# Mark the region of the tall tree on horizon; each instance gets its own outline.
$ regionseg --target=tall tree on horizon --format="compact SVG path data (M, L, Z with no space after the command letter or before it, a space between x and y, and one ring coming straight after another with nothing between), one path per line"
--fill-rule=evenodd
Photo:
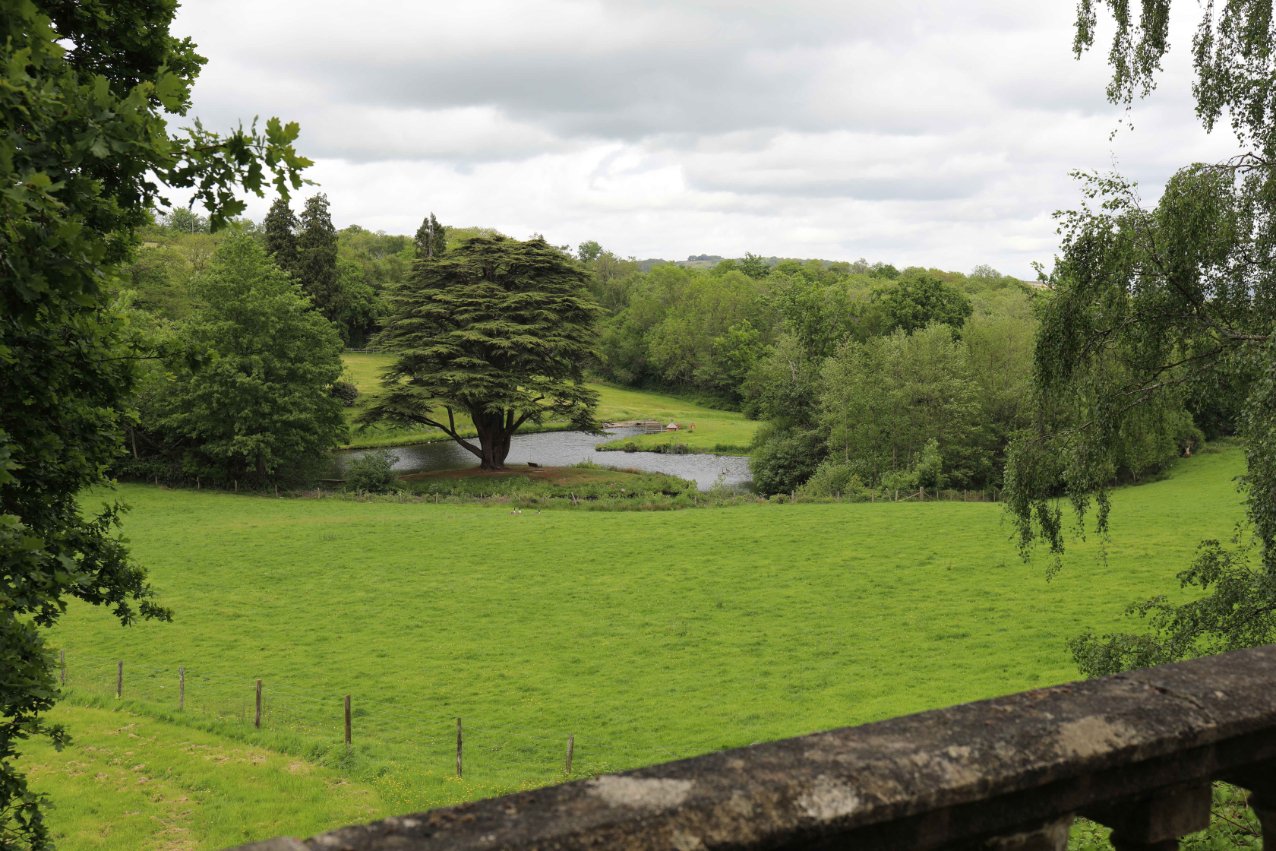
M296 247L295 277L314 305L327 319L335 324L339 323L340 305L337 269L338 243L337 233L332 221L326 194L319 193L307 199L300 216Z
M263 222L263 228L266 252L273 257L279 267L290 274L296 274L298 256L297 251L297 241L298 219L292 211L287 198L280 196L272 204Z
M443 256L446 250L446 229L438 221L432 211L423 221L416 233L414 238L416 258L420 260L432 260Z

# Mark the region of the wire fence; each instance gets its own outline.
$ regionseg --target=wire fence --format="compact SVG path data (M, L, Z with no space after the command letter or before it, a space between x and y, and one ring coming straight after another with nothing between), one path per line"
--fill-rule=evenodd
M246 741L271 746L303 756L343 764L344 757L357 757L363 765L403 773L439 776L449 775L509 787L524 787L617 770L633 759L606 745L618 737L616 730L579 729L547 724L517 724L429 711L427 707L408 705L396 696L334 687L311 689L249 677L219 676L192 665L159 667L70 648L61 652L59 677L66 695L105 705L116 701L140 713L229 733ZM660 761L689 755L663 747L647 747L642 749L645 761Z

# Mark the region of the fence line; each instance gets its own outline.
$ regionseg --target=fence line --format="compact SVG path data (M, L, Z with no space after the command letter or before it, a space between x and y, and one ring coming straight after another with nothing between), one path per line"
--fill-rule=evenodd
M336 692L331 699L293 688L275 686L265 678L209 676L187 666L151 667L62 648L58 656L60 682L65 693L110 698L138 707L224 723L251 724L254 731L274 731L303 736L314 744L342 744L348 754L358 743L389 754L392 762L407 760L442 765L453 750L452 724L454 724L455 776L472 778L502 756L515 758L518 769L539 767L547 782L575 772L576 731L549 732L544 727L476 723L443 713L417 713L379 703L361 704L357 694ZM663 750L653 756L673 759L686 754ZM606 759L598 753L595 763Z

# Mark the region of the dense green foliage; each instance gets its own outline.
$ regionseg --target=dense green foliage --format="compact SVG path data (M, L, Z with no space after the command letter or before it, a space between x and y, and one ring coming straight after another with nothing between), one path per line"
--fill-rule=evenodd
M937 277L925 273L900 279L896 285L881 293L881 302L886 314L890 330L900 330L911 333L935 324L943 324L955 329L960 328L972 312L971 302L961 291Z
M302 289L310 298L316 309L331 321L337 322L339 297L337 273L337 233L332 221L327 196L322 192L308 198L299 217L296 241L296 265L293 272Z
M43 630L58 620L69 596L105 606L121 621L167 614L155 604L145 578L114 534L120 511L115 503L85 515L75 500L82 488L102 481L104 468L118 452L134 366L121 319L106 297L106 271L128 257L162 186L189 188L210 213L211 224L220 225L244 208L232 195L236 183L259 193L271 172L280 191L299 185L297 170L306 164L291 148L298 129L271 119L263 132L241 129L221 138L196 123L179 138L169 137L164 116L186 112L191 84L203 62L188 40L178 40L167 32L176 4L170 0L130 3L46 3L6 0L0 4L0 202L0 509L0 738L0 847L45 846L47 837L39 803L12 762L19 741L45 731L62 742L64 731L42 719L56 697Z
M916 268L901 271L883 264L766 260L751 255L708 268L660 263L644 273L634 266L603 280L608 255L595 243L583 243L579 252L592 266L595 293L610 313L602 327L602 375L629 386L662 386L698 394L766 421L752 456L755 485L764 493L790 492L804 485L828 457L830 466L810 486L815 494L898 493L913 478L920 451L934 438L928 464L939 458L939 472L922 478L956 487L999 487L1009 435L1027 424L1024 401L1030 377L1030 343L1037 325L1032 304L1040 291L982 265L969 275ZM905 335L943 326L950 345L931 347L906 362L914 387L904 392L883 362L869 375L847 362L864 353L882 351L891 332L901 335L896 345L912 351ZM914 445L911 437L947 420L913 411L927 393L945 393L950 388L961 392L962 423L943 434L930 434ZM879 445L868 431L845 431L848 419L878 416L889 409L892 419L876 424L874 433L901 436L910 446ZM1163 467L1175 454L1172 448L1146 460L1138 475ZM923 389L919 383L923 374L939 382Z
M1104 490L1135 435L1190 445L1200 441L1188 414L1212 432L1235 430L1247 446L1249 526L1234 535L1227 526L1210 529L1192 565L1179 575L1180 584L1209 592L1185 605L1157 597L1131 608L1150 628L1142 632L1081 636L1073 650L1084 671L1100 673L1276 640L1276 374L1276 249L1276 123L1272 112L1276 81L1276 30L1270 2L1205 4L1194 43L1197 113L1208 128L1226 113L1245 152L1227 163L1190 165L1171 178L1155 210L1142 209L1130 184L1118 177L1091 177L1086 184L1087 197L1097 203L1064 216L1062 252L1052 277L1056 292L1043 321L1035 358L1039 402L1034 435L1017 444L1009 469L1013 508L1025 548L1039 537L1058 552L1063 546L1063 513L1050 497L1066 492L1079 515L1096 505L1098 527L1107 528L1110 507ZM1126 105L1150 89L1167 47L1169 0L1143 0L1137 21L1128 4L1109 4L1118 27L1109 58L1114 71L1108 97ZM1079 6L1077 52L1092 46L1098 11L1093 0ZM1060 431L1061 419L1079 427Z
M1234 523L1244 512L1230 479L1244 467L1240 451L1231 448L1186 459L1163 481L1115 492L1114 539L1102 561L1097 540L1081 546L1077 564L1051 581L1016 563L997 504L952 502L804 505L762 505L664 512L541 511L380 499L290 499L126 486L126 532L162 594L182 615L175 623L115 630L106 615L78 605L58 628L74 702L100 695L140 716L138 734L159 716L177 737L189 725L344 768L351 786L377 790L377 818L561 780L566 736L575 733L577 778L1070 680L1076 672L1064 642L1082 620L1105 629L1120 623L1122 600L1162 586L1205 528ZM122 766L153 765L156 797L184 775L203 788L230 782L247 767L209 763L206 737L197 732L184 760L140 753ZM46 753L40 773L58 801L84 789L76 767ZM70 825L136 822L105 807L94 817L68 801ZM342 695L353 694L354 750L348 759L341 743ZM328 815L299 800L313 831L350 819L338 803ZM198 843L219 848L220 828L201 840L202 810L180 818ZM454 777L455 717L465 722L465 778ZM265 682L266 716L261 732L252 727L253 681ZM176 668L187 668L186 712L175 710ZM125 699L113 699L116 659L125 659ZM174 808L164 799L134 805L149 813ZM168 779L162 759L187 774Z
M901 331L863 343L848 343L837 355L826 361L821 378L824 390L820 395L818 421L828 445L827 467L838 467L861 483L909 492L921 487L935 489L951 483L961 486L988 479L988 457L978 439L981 411L966 351L946 325L930 325L911 335Z
M265 249L281 270L296 276L298 268L297 240L296 235L299 224L287 198L282 196L275 199L262 223L262 232Z
M998 486L1008 436L1026 423L1024 399L1030 378L1028 350L1035 328L1033 296L1022 283L1006 279L951 276L953 283L945 284L931 273L908 270L859 299L846 287L806 288L782 304L781 333L753 365L743 386L747 410L769 422L752 457L756 484L763 493L791 491L806 484L805 492L817 495L891 496L942 487L983 489ZM935 320L909 333L904 316Z
M558 418L583 429L594 429L597 394L584 383L584 370L595 354L597 306L588 295L584 272L566 255L538 238L524 243L501 237L476 237L434 260L419 260L410 279L390 292L388 319L376 342L396 357L385 373L382 394L364 415L363 422L429 426L440 430L478 458L484 470L502 469L512 437L523 424ZM457 412L468 417L478 435L478 446L458 432Z
M342 371L341 344L334 328L319 315L289 276L277 267L250 235L232 235L220 245L208 268L195 282L196 305L190 318L176 325L167 339L165 359L146 373L139 398L140 422L130 441L134 458L120 469L143 477L158 462L166 480L207 480L225 485L242 483L258 487L289 478L308 465L325 463L327 451L344 441L343 402L331 392Z
M416 260L432 260L442 256L445 252L447 247L447 236L446 231L431 211L423 220L414 237L414 248Z
M345 488L356 493L388 493L398 489L398 478L393 469L398 456L388 449L380 449L371 451L349 462L346 472Z

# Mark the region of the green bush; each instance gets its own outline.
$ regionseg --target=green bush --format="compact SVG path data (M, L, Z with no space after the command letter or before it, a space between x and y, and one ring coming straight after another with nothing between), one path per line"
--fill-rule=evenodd
M802 496L818 497L859 498L866 493L864 483L855 464L844 461L829 459L819 465L814 473L800 489Z
M393 471L394 464L399 460L397 455L387 449L370 451L351 461L347 469L346 483L347 489L358 492L377 493L386 493L398 490L398 480Z
M757 446L750 457L750 465L753 475L755 490L765 495L795 491L812 476L825 454L823 442L817 433L802 430L783 431L765 427L759 434Z
M353 382L342 380L334 383L331 388L331 395L340 400L344 407L352 407L359 396L359 391L357 386Z

